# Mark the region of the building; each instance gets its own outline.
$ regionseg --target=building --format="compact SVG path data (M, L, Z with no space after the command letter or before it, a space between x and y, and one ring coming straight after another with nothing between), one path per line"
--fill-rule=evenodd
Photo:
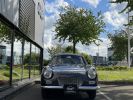
M111 47L109 48L108 49L107 55L108 57L108 65L112 65L123 66L127 66L127 59L126 58L121 61L119 61L115 60L114 56L113 55L114 51L112 47Z
M114 51L112 47L110 47L111 48L108 48L107 54L108 58L108 61L113 61L113 55Z
M107 58L106 57L98 56L92 56L92 60L94 65L106 65L107 61Z
M0 45L0 63L2 64L6 64L6 46Z
M43 64L43 43L44 23L44 0L0 0L0 89L2 89L6 86L12 86L13 82L14 82L28 78L35 77L33 76L38 75Z

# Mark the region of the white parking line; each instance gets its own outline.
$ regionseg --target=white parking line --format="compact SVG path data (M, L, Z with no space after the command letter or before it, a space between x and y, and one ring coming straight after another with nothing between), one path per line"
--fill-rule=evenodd
M99 90L97 91L102 95L108 100L113 100L111 98L106 95L104 94L106 93L104 93Z

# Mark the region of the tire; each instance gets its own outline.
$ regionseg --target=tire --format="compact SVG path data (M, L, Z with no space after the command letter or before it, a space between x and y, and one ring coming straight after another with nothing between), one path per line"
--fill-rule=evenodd
M41 90L41 94L43 99L47 98L46 97L45 91L42 87Z
M96 90L89 90L91 91L87 91L87 92L89 96L89 100L95 100L96 94Z
M46 90L42 88L41 90L41 94L43 99L46 99L50 97L50 91L48 90Z

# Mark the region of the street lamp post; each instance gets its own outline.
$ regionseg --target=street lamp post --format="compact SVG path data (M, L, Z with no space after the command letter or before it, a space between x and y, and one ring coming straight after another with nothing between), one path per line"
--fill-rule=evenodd
M127 29L128 37L128 68L132 67L131 66L131 46L130 42L131 38L130 30L130 26L128 25L128 31ZM130 21L129 16L130 18L129 13L128 11L128 13L128 23L129 23Z

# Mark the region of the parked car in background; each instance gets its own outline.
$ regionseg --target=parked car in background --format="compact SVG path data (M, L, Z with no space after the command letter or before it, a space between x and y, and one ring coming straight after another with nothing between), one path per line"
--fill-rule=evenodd
M85 91L88 93L90 100L95 99L96 95L96 91L98 88L98 84L97 86L98 80L98 79L95 67L91 66L93 65L88 65L86 61L83 57L83 56L75 54L59 54L55 56L54 56L48 66L44 67L42 71L41 78L41 84L42 96L45 98L53 92L54 90L59 91L70 93L77 93L80 91Z

